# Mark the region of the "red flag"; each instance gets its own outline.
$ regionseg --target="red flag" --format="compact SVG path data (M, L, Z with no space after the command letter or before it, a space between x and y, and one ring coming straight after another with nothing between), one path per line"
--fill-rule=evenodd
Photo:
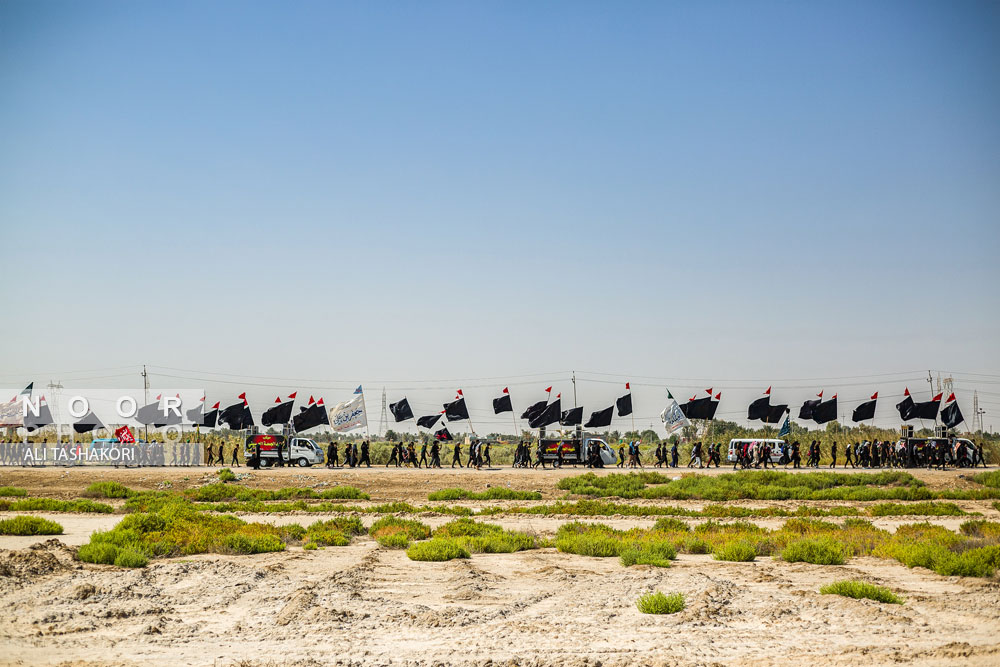
M245 400L246 400L246 396L245 392L239 395L238 398Z
M212 409L219 409L220 405L220 402L217 402L213 407Z
M693 395L689 400L690 401L695 401L697 399L697 395Z
M766 395L770 395L771 391L771 386L769 386L767 390L763 393Z
M910 396L910 394L907 387L904 391L904 396Z
M837 398L837 394L835 393L831 400L833 400Z
M871 397L871 400L876 400L878 395L878 394L877 390Z
M457 394L460 396L464 396L463 392L460 388L458 391L457 389Z
M816 395L820 398L822 398L824 392L822 390Z
M158 394L156 398L157 401L161 400L162 396L162 394ZM44 395L42 398L44 399Z
M309 400L308 404L311 405L315 402L313 396L311 395L309 399Z
M629 390L630 390L630 383L628 382L626 382L626 389Z
M557 395L557 399L561 399L561 393L560 393L558 394Z
M721 400L721 391L715 396L716 400Z
M294 392L287 397L290 399L295 399L297 392Z
M552 389L552 386L550 386L544 390L548 393L551 393Z
M207 397L207 396L202 395L204 396L200 399L200 402L205 402Z
M955 401L956 399L955 394L953 393L951 393L947 400L947 402Z
M128 427L129 426L123 426L115 431L115 434L120 443L135 443L135 439L134 436Z
M709 388L705 390L707 394L712 395L713 391L713 388Z
M505 387L502 392L502 393L506 394L510 394L509 393L508 387Z
M322 397L317 401L317 405L323 405L323 399Z
M281 401L280 397L276 397L275 402L276 404L280 404L281 402Z
M934 398L933 396L932 401L936 401L934 402L940 401L943 395L943 393L938 393Z

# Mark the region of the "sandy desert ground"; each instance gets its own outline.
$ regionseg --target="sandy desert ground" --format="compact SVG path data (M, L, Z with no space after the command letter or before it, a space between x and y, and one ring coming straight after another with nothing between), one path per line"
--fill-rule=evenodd
M681 554L671 568L622 567L616 558L593 558L561 553L551 548L436 563L410 561L403 551L387 550L363 535L346 547L245 556L208 555L151 561L146 569L130 570L75 562L72 551L94 530L110 528L122 515L37 514L57 519L67 531L57 538L0 537L0 664L29 665L762 665L839 664L1000 665L1000 580L950 577L876 558L854 558L842 566L791 564L765 557L751 563L718 562L709 556ZM547 500L560 496L557 479L581 471L435 471L287 469L257 472L241 483L264 488L350 483L371 494L373 503L400 499L424 505L428 491L453 486L481 489L488 485L540 491ZM72 498L95 479L116 479L136 489L195 486L213 478L205 469L56 469L0 470L0 483L26 487L31 495ZM907 597L902 606L818 594L821 584L854 577L889 587ZM641 615L634 604L638 596L651 590L685 593L688 607L676 615ZM507 527L550 536L569 517L507 514L487 519ZM932 486L967 484L961 473L914 471ZM245 515L247 520L312 522L323 514ZM996 521L1000 515L988 501L959 501L958 505ZM617 527L652 525L653 518L594 517ZM886 517L875 523L890 530L921 517ZM931 521L954 529L962 520L957 517L931 517ZM434 527L452 517L429 514L418 517ZM794 507L797 503L739 501L746 505ZM757 522L775 528L783 520L765 519ZM494 501L450 504L498 506ZM704 502L665 503L699 508Z

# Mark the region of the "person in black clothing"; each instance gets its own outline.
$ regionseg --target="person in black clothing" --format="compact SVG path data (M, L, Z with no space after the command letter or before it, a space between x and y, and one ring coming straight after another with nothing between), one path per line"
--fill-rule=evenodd
M429 468L428 457L427 458L428 450L428 446L425 441L422 445L420 452L420 457L417 463L417 467L419 468L423 466Z
M337 459L337 449L333 440L328 444L327 453L327 457L326 466L328 468L335 467L335 462Z
M791 459L793 464L793 468L800 468L801 461L800 450L800 445L798 441L794 441L792 444L792 454Z
M462 467L461 456L461 448L460 444L456 442L454 446L453 455L453 459L451 467L454 468L456 464L461 468Z
M363 464L370 468L371 464L369 448L369 441L366 440L361 443L361 453L360 460L355 452L355 466L359 467Z
M212 465L214 460L214 449L212 443L208 443L206 449L206 465Z
M440 455L440 447L439 443L435 441L431 446L431 463L430 467L441 468Z
M261 454L260 453L260 444L256 442L254 446L253 461L253 467L256 471L260 469Z
M678 468L679 452L678 444L676 442L672 444L670 452L670 467L674 468Z
M239 467L240 466L238 458L238 449L239 451L238 445L234 447L231 459L231 466Z
M834 441L831 446L831 455L832 461L829 467L832 468L836 468L837 456L837 451L838 447L836 441Z
M486 466L487 468L492 467L490 452L490 445L488 441L483 447L482 452L482 464Z

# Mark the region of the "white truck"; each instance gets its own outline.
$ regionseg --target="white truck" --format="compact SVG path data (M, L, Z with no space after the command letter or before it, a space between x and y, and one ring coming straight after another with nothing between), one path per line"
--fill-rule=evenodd
M599 453L601 461L605 466L611 466L617 464L617 455L613 450L603 439L585 434L578 433L562 438L543 437L541 441L543 461L556 463L562 450L563 464L586 464L592 452Z
M301 467L322 464L324 460L324 453L314 440L307 438L294 436L290 438L282 435L258 434L246 435L244 446L244 456L248 462L256 455L258 446L260 451L260 466L267 467L277 464L280 450L281 458L285 465L297 465Z

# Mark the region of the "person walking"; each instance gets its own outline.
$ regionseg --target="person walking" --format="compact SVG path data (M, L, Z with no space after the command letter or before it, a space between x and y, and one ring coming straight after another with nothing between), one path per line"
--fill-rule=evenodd
M424 467L430 468L427 455L428 453L428 446L425 441L422 445L420 453L420 458L417 464L417 468Z
M453 453L453 460L451 466L453 469L457 464L459 468L462 468L461 455L461 446L457 441L454 446Z

